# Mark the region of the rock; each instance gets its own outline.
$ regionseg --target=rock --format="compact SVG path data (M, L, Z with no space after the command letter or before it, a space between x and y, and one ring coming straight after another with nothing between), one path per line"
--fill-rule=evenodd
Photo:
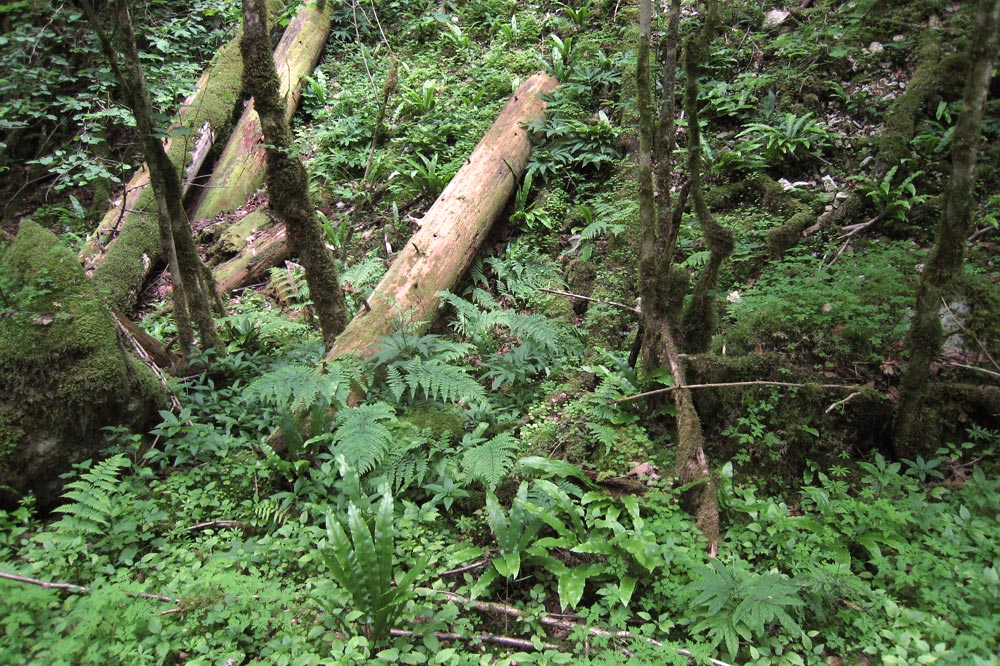
M780 25L790 16L790 12L788 10L780 9L773 9L765 14L762 26L764 30L774 28Z
M98 455L107 445L105 426L124 425L135 431L144 431L155 423L158 408L166 406L166 396L153 374L125 351L110 313L73 254L55 235L30 221L22 221L18 235L0 256L0 282L3 292L4 317L0 317L0 506L13 506L23 495L34 493L42 510L55 505L64 487L60 475L70 471L73 465Z

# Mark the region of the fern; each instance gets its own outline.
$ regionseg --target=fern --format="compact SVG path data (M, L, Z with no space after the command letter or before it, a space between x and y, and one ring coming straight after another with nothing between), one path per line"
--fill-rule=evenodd
M359 475L365 475L381 463L388 453L395 437L385 423L396 419L394 407L380 402L341 411L336 418L336 430L333 436L334 454L342 455L348 464L357 470Z
M269 288L279 303L293 309L301 309L312 304L310 298L308 286L305 277L304 269L296 264L286 261L286 268L273 268L269 270Z
M265 498L254 504L251 508L252 519L251 523L254 527L262 530L267 534L280 527L287 521L290 514L290 506L286 503L280 503L272 498Z
M308 410L320 400L324 400L328 404L343 404L349 396L352 382L357 378L356 370L339 365L327 365L325 373L318 373L313 367L294 365L287 365L265 374L254 381L243 391L242 398L244 402L271 406L297 413Z
M347 268L341 273L340 278L346 296L351 305L352 312L356 313L365 294L368 294L384 275L386 271L384 261L375 254L371 254L363 261Z
M750 641L766 636L774 624L780 624L784 630L797 633L801 631L800 625L787 611L792 608L803 606L805 602L798 596L799 588L783 574L773 572L762 574L749 571L745 562L737 561L730 566L712 559L711 568L707 568L684 589L696 595L690 605L700 619L691 629L696 633L707 632L713 647L724 641L731 659L736 659L741 640Z
M486 488L492 490L505 478L512 468L517 454L520 448L520 444L517 439L508 433L500 433L489 440L467 449L463 456L463 465L466 476L471 480L477 480L482 482ZM474 440L483 429L479 429L476 433L467 434L467 438Z
M110 526L114 507L114 500L120 493L119 475L123 469L129 465L128 459L122 453L99 462L75 481L67 484L68 491L63 494L64 498L73 502L59 506L54 510L65 515L54 525L60 533L73 536L85 536L106 534Z
M428 442L426 437L418 436L402 444L395 445L382 464L370 475L370 487L380 487L384 484L397 494L414 483L422 483L429 467L429 462L427 446Z
M396 381L394 392L401 387L409 390L411 398L415 399L421 392L426 400L450 403L457 403L464 400L475 402L485 399L485 392L481 385L462 368L449 365L437 359L426 360L418 357L410 360L398 367L406 374ZM403 396L397 393L397 399Z
M418 356L428 359L433 358L447 362L463 359L476 350L469 344L452 341L435 334L419 335L403 331L399 331L389 335L381 337L376 344L378 351L373 355L372 360L376 366L387 364L393 361L407 359Z

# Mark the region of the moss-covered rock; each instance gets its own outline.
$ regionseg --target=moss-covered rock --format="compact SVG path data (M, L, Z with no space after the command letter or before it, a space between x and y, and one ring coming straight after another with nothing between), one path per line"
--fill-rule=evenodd
M59 475L69 471L72 465L94 456L107 444L101 428L122 424L137 430L147 428L166 399L154 376L125 352L118 338L111 314L96 294L74 255L51 233L33 222L23 221L16 238L0 257L0 284L3 290L4 317L0 318L0 504L9 504L25 493L34 492L42 508L57 501L62 485Z

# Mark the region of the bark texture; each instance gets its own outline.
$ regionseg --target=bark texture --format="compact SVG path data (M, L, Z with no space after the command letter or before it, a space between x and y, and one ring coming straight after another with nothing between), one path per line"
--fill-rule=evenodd
M993 68L997 60L998 32L1000 25L1000 0L980 0L974 33L982 38L971 40L968 60L970 64L963 97L963 104L953 136L951 179L944 193L943 208L935 245L922 277L908 340L910 359L901 383L895 427L894 442L897 454L910 457L920 443L920 418L932 364L941 350L943 335L939 311L943 290L962 272L970 221L970 210L975 184L981 125Z
M284 223L290 246L304 267L311 298L319 321L325 343L329 346L346 325L347 311L336 266L325 244L325 237L310 201L308 175L293 149L293 141L286 114L286 104L279 94L280 82L276 72L267 30L264 0L243 0L244 32L241 48L244 64L244 82L246 91L252 95L264 138L267 164L267 183L270 207Z
M367 356L374 352L374 345L379 337L393 332L395 321L403 320L424 325L434 318L439 302L437 292L451 288L471 264L493 221L503 209L524 169L531 150L531 142L521 124L543 115L545 106L541 95L554 89L558 82L546 74L538 73L526 80L518 89L496 121L422 220L420 228L401 251L385 276L367 302L369 306L353 319L328 353L327 360L349 354Z

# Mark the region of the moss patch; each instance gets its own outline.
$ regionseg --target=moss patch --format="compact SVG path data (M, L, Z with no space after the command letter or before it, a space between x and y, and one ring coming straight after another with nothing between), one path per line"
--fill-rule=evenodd
M52 234L33 222L23 221L18 235L0 259L0 274L11 315L0 319L0 460L0 500L10 503L19 494L35 491L41 506L55 502L61 489L60 476L75 464L95 455L106 443L100 428L116 424L145 427L165 401L157 382L144 366L132 362L119 343L111 315L88 282L74 255Z

